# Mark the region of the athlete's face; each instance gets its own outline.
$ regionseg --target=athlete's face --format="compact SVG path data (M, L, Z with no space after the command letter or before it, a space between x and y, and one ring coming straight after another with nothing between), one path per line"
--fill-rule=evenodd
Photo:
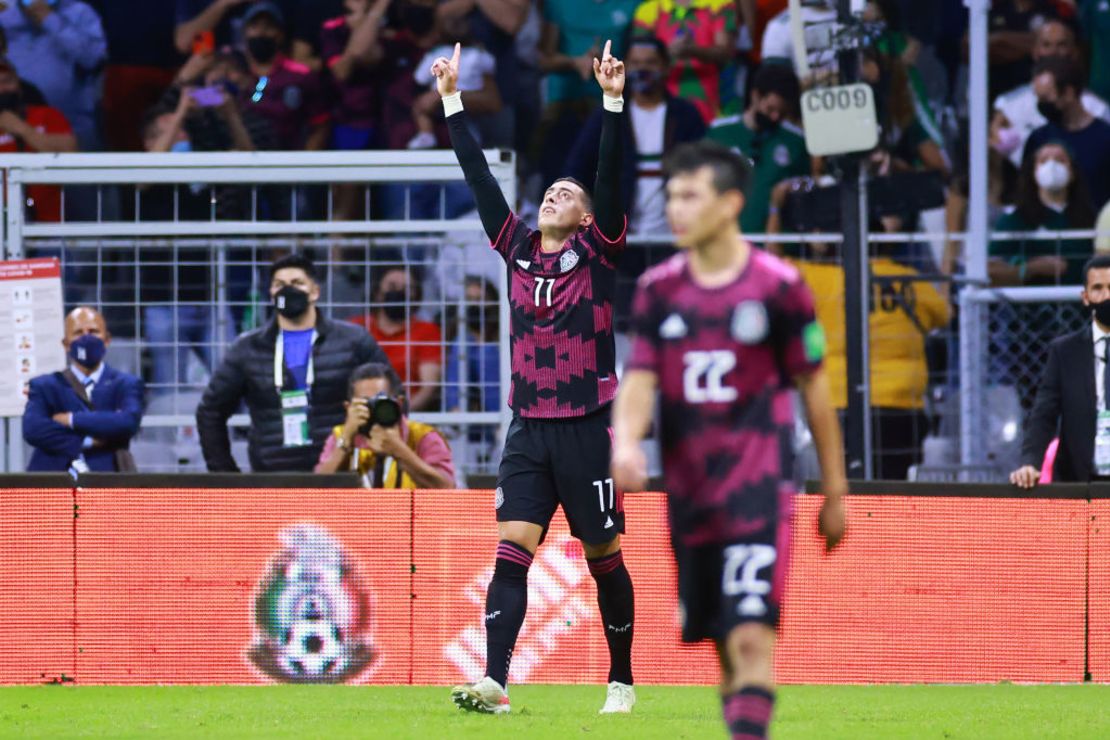
M578 228L587 226L593 221L593 216L588 210L586 196L581 187L569 181L556 181L545 193L540 209L538 224L541 231L549 229L571 231Z
M676 246L686 249L696 247L710 241L727 229L734 228L743 203L743 195L738 191L718 192L713 182L713 174L710 167L706 166L697 170L673 175L667 183L667 217L675 237Z

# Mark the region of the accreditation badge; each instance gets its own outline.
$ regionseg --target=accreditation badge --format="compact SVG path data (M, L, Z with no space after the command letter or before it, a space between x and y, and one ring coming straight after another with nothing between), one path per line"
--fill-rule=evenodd
M310 444L308 417L308 397L306 391L302 390L286 391L281 393L283 425L283 447L301 447Z

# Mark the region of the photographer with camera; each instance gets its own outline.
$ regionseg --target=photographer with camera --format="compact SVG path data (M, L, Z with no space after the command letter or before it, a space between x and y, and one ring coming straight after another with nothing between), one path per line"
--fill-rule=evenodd
M344 424L336 427L326 443L314 472L328 474L343 471L357 471L369 488L408 489L449 489L455 486L455 472L450 448L440 433L430 425L408 419L405 412L407 404L400 377L387 365L373 362L361 365L352 372L349 383L346 420Z

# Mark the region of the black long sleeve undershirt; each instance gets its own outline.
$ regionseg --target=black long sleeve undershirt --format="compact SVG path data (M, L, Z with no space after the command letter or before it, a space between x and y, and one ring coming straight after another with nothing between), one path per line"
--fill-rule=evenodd
M452 145L467 182L474 196L483 227L491 242L496 240L511 211L496 179L490 171L483 152L467 126L466 111L447 116L448 129ZM622 151L622 138L619 131L621 114L604 111L599 147L598 168L594 189L595 219L602 236L614 241L624 228L624 215L621 210L622 199L620 169Z

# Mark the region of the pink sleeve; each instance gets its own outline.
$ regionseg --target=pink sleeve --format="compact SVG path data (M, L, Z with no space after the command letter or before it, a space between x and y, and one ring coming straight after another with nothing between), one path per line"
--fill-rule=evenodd
M319 473L322 465L332 454L338 442L334 433L328 435L328 436L314 472Z
M439 432L432 431L422 438L417 447L417 455L425 462L444 474L453 482L457 483L451 450Z

